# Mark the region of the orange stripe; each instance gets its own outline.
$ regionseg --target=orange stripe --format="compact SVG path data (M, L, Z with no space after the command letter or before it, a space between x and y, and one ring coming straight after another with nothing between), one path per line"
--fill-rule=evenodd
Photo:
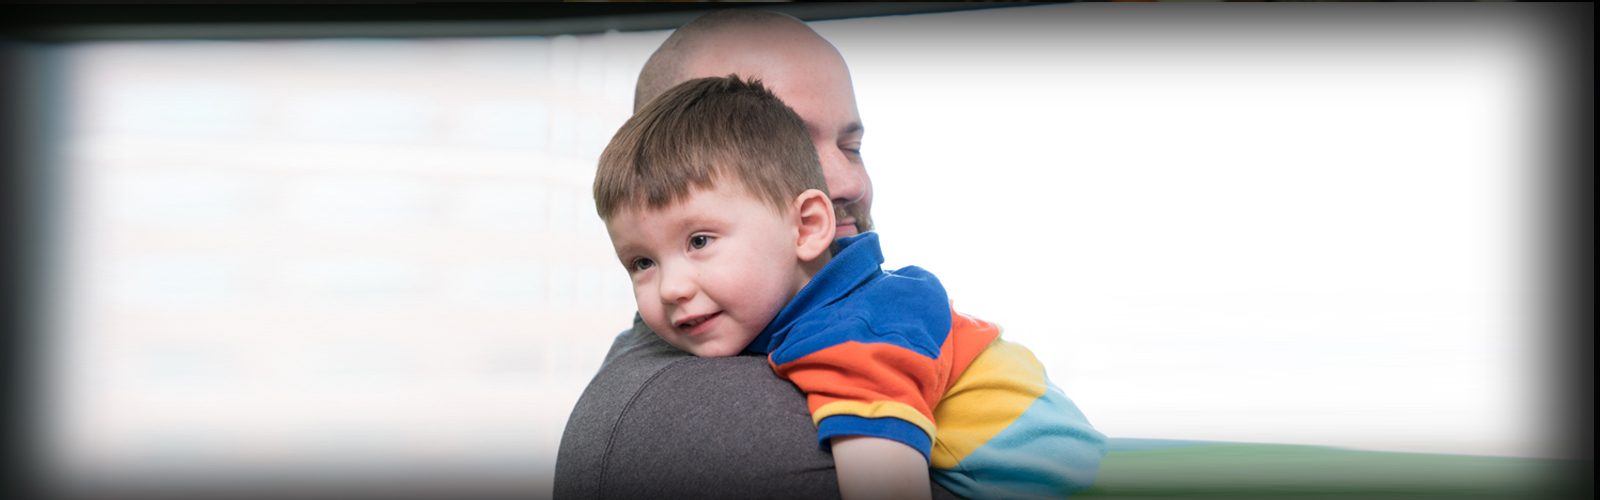
M908 405L932 421L932 410L945 388L944 379L947 373L940 369L943 364L911 350L891 344L877 343L866 344L851 341L823 349L775 368L778 375L790 380L808 395L808 404L813 415L825 405L838 401L853 401L867 403L882 401L897 401Z
M999 326L955 311L952 302L952 330L946 337L940 353L940 359L950 366L944 378L940 380L941 394L947 393L967 368L1000 334Z

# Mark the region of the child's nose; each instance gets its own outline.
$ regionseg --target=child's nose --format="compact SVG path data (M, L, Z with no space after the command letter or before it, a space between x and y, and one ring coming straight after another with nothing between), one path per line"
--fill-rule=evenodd
M682 303L694 298L696 287L691 273L680 271L670 271L663 269L660 287L661 300L665 303Z

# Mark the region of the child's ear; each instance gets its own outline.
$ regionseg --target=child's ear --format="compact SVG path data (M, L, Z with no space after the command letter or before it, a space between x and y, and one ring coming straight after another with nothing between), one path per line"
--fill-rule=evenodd
M798 226L797 255L800 260L808 262L818 258L832 245L836 229L835 224L835 214L831 201L825 193L816 189L808 189L795 199L795 212L798 218Z

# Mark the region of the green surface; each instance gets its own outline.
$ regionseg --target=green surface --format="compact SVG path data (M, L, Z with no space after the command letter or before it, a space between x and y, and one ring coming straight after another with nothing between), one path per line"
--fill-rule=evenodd
M1357 451L1309 446L1229 443L1138 451L1114 451L1107 454L1095 485L1073 499L1245 498L1250 499L1286 498L1303 499L1368 498L1379 499L1476 499L1593 498L1592 461L1467 456Z

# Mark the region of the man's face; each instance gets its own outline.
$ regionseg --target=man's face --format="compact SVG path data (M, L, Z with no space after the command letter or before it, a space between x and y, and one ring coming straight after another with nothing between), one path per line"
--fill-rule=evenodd
M860 153L863 129L855 101L848 68L833 47L805 28L778 26L771 29L737 31L719 36L686 63L684 79L734 74L758 78L804 120L817 151L836 213L836 237L850 236L871 230L870 210L872 198L872 187Z
M795 224L738 187L720 187L713 190L696 190L688 199L664 208L625 209L614 215L606 225L618 257L630 275L640 316L652 330L672 345L700 357L725 357L740 354L806 283L800 271Z

